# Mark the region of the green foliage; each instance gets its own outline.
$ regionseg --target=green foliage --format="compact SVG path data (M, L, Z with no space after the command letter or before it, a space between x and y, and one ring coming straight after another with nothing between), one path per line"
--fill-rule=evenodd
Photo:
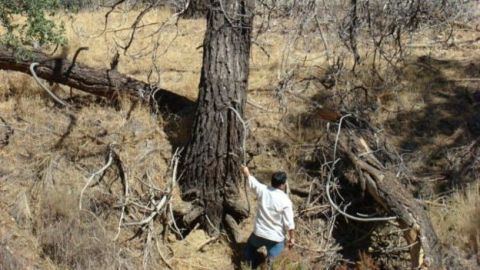
M42 45L63 45L67 42L63 35L64 31L64 27L63 22L57 22L53 17L54 13L59 7L59 0L0 0L0 22L3 28L0 40L1 44L15 49L19 49L25 45L31 45L35 44Z

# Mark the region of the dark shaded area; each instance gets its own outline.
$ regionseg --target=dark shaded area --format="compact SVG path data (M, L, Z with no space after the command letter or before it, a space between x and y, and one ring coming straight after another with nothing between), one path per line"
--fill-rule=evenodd
M9 144L9 140L10 138L14 133L14 131L6 121L0 116L0 149Z
M359 251L367 251L371 244L371 234L378 224L374 223L357 222L352 220L346 219L343 215L338 215L336 222L336 225L333 231L333 236L343 249L339 251L343 256L345 258L352 261L356 261L358 258ZM354 214L359 212L364 213L368 211L375 213L376 208L374 200L367 194L362 195L362 192L358 186L351 185L347 180L341 180L339 183L341 187L340 196L345 200L343 204L338 197L337 202L340 205L349 204L346 212Z
M433 196L432 192L437 193L464 186L475 179L466 175L462 174L462 166L454 166L447 157L447 153L456 147L463 147L477 139L480 134L480 81L469 80L469 78L480 78L480 60L472 59L468 61L441 60L427 56L417 57L413 63L406 67L406 72L410 72L415 75L410 84L420 91L422 99L425 104L422 108L399 112L396 116L385 123L388 132L403 138L400 144L400 154L407 153L406 157L415 158L416 154L424 156L427 165L416 173L428 175L443 175L446 180L431 187L432 190L425 189L419 192L424 196ZM468 158L462 162L469 162Z
M245 254L246 242L238 243L234 243L234 241L229 241L232 252L233 250L232 258L235 269L242 269L242 264L246 264L245 259L246 261ZM258 253L260 254L256 254L261 258L262 254ZM263 260L265 259L264 257Z
M195 116L196 102L186 98L177 96L172 96L168 94L161 96L158 104L164 104L167 106L157 106L153 105L151 109L157 110L162 116L164 121L164 130L172 147L172 153L179 147L185 146L188 142L191 136L194 117Z

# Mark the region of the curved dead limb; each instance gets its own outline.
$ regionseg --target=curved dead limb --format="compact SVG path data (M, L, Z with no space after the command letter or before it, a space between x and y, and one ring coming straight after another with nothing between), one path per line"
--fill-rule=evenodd
M176 184L177 180L178 162L179 164L180 155L183 150L182 148L177 148L173 156L173 161L171 165L173 167L172 180L170 184L169 191L170 189L169 193L172 193ZM174 231L178 234L181 239L183 239L183 236L175 220L174 214L173 213L173 209L172 202L173 201L169 200L168 205L168 209L173 227Z
M326 188L326 192L328 200L330 204L334 209L347 218L350 219L357 221L364 222L370 222L387 221L396 220L397 218L396 216L384 217L371 217L367 218L358 216L356 216L349 214L344 211L335 203L331 197L330 192L330 180L331 179L327 180Z
M163 196L161 200L156 203L154 211L152 211L148 217L140 221L136 222L123 223L123 226L129 226L136 225L141 226L150 223L160 212L166 204L167 202L167 196Z
M113 240L117 240L120 235L121 231L121 226L125 215L126 207L126 206L129 202L129 190L128 179L127 174L120 159L119 155L112 150L111 149L113 157L113 161L116 166L118 170L119 175L123 185L124 191L124 202L122 205L121 210L121 214L119 219L117 233L114 237Z
M92 180L93 180L95 176L100 174L104 172L112 163L113 159L113 151L114 150L110 149L109 154L109 158L107 162L101 169L94 173L88 178L86 183L80 194L79 203L79 209L82 210L82 201L83 195L86 189L90 184Z
M173 269L173 268L169 261L166 259L161 251L158 240L159 239L155 238L155 244L160 257L165 264L168 268L169 269Z
M148 224L153 221L155 217L159 215L167 205L170 205L170 201L173 190L177 180L177 171L179 155L179 150L177 149L174 155L172 164L173 168L172 178L169 186L163 196L159 201L154 201L154 207L149 216L140 221L124 223L121 225L126 226L143 226Z
M174 14L173 13L173 17L178 17L187 11L190 5L191 0L190 2L190 0L187 0L181 10L180 10Z
M219 235L212 237L208 239L202 243L197 247L197 251L202 251L204 247L211 243L215 241L219 238Z
M39 86L44 90L59 104L66 107L69 106L68 104L59 98L47 87L41 83L34 69L36 69L34 68L40 64L36 62L35 62L30 65L30 71L34 79Z
M81 51L85 50L89 50L89 47L79 47L76 51L72 60L72 62L67 70L64 75L64 76L68 78L71 72L77 61L77 59Z
M334 209L347 218L358 221L365 222L372 222L385 221L396 220L397 218L396 216L388 217L371 217L369 218L354 216L345 212L335 203L331 197L330 192L330 184L331 180L336 164L340 159L336 159L337 148L340 136L342 125L344 119L351 116L351 114L348 114L341 117L339 123L337 133L335 138L334 151L333 156L334 160L330 168L330 172L326 184L326 194L329 202Z

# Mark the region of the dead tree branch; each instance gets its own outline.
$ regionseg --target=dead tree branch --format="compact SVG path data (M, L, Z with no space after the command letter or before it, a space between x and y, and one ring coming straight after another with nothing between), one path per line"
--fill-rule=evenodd
M411 245L410 251L412 268L425 267L431 269L442 269L442 250L427 213L425 209L401 183L393 168L390 168L381 163L379 158L374 156L373 147L368 145L365 136L374 137L375 132L371 130L365 133L365 128L360 132L354 123L349 123L349 127L342 134L338 128L335 138L338 143L338 149L343 157L351 162L357 173L357 183L371 195L374 199L386 212L394 214L397 220L400 228L406 230L404 236L408 244ZM327 193L330 203L332 203L329 193L329 186L327 186ZM336 210L341 210L339 206L334 206ZM331 182L329 178L327 185ZM347 217L352 218L351 214Z
M0 69L5 70L18 71L32 76L30 68L32 63L41 63L34 66L37 77L55 83L63 84L88 93L108 98L113 99L121 95L125 95L148 102L152 105L158 106L161 111L169 111L174 112L179 111L192 104L191 100L167 90L159 88L127 76L114 70L90 68L77 63L73 64L69 61L65 59L60 67L57 67L55 61L50 61L51 57L43 53L31 51L29 59L22 59L16 56L12 51L5 47L0 47ZM68 76L63 75L68 73ZM60 70L60 72L55 71Z
M66 107L69 105L64 101L62 100L53 93L50 89L40 82L40 80L35 72L35 67L39 65L40 64L35 62L30 65L30 71L34 79L40 87L44 90L59 104Z
M109 151L109 157L107 163L100 169L92 174L87 180L85 185L80 194L79 203L79 209L82 210L82 201L83 195L85 191L91 183L95 177L96 176L102 173L108 168L111 166L113 159L113 149L110 148Z

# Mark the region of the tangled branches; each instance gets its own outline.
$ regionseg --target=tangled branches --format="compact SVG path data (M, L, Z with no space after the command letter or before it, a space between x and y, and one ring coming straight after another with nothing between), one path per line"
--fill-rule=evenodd
M128 179L119 156L115 151L113 147L109 145L108 150L108 157L104 166L90 176L80 194L79 207L82 210L82 201L87 188L93 186L94 179L101 174L100 180L111 166L116 166L118 170L123 183L123 200L120 206L116 206L121 210L117 233L113 240L117 240L121 233L122 228L128 227L132 227L136 228L136 233L126 240L131 240L138 237L144 238L144 246L143 263L145 268L151 256L152 249L157 251L161 259L168 268L173 269L169 262L162 253L160 245L165 239L158 238L162 235L165 238L168 234L170 229L181 238L184 238L175 221L172 198L173 193L177 180L177 171L179 156L181 151L177 149L172 159L171 168L172 175L169 183L165 190L160 189L152 183L140 182L147 187L149 195L148 198L134 191L130 191ZM161 221L160 229L162 234L158 234L157 221Z
M453 17L458 6L453 3L455 1L429 1L413 0L403 1L381 0L351 0L348 8L348 12L342 21L339 31L340 38L354 56L354 61L353 70L360 59L357 43L358 34L365 34L370 38L373 49L373 66L378 56L390 64L395 64L395 62L402 59L404 50L402 45L404 41L403 35L410 35L420 27L424 25L428 26L437 25L439 22L446 23L448 18Z

